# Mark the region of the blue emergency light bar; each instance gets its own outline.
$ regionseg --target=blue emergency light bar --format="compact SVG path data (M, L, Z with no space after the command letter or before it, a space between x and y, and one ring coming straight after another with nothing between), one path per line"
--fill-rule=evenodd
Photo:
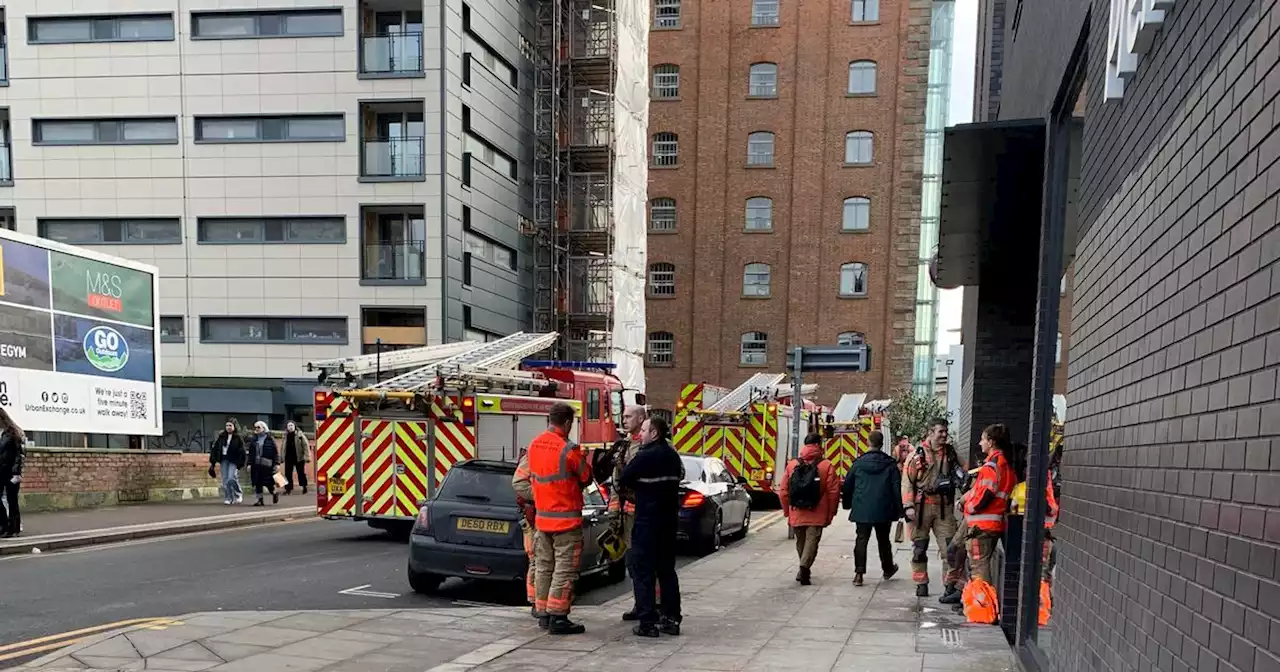
M569 369L588 370L611 371L617 367L616 363L577 361L555 360L525 360L521 363L526 367L533 368L560 368Z

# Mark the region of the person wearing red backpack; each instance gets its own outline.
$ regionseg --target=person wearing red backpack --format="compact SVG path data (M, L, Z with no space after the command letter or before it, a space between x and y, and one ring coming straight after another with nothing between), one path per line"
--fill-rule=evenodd
M779 495L783 511L795 533L799 567L795 580L802 585L810 585L811 569L817 553L823 529L831 524L838 509L840 498L840 480L831 462L822 457L821 438L818 434L809 434L806 438L798 459L791 460L788 464L782 480Z

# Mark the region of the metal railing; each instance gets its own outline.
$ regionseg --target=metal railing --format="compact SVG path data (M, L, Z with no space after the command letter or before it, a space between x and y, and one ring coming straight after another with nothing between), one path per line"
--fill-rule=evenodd
M362 267L362 278L368 280L397 281L423 280L425 268L425 241L404 241L387 243L365 243Z
M425 177L425 137L397 137L363 141L363 166L362 175L366 177L395 178Z
M381 74L419 73L423 71L423 34L419 32L396 32L361 36L360 67L362 73Z

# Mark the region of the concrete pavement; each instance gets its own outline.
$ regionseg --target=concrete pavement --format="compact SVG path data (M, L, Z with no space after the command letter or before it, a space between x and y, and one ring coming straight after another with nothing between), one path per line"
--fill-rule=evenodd
M27 664L23 670L147 670L236 672L244 670L423 672L592 670L605 667L613 672L660 670L786 670L860 672L997 672L1016 669L998 628L967 625L932 599L918 601L909 579L882 581L874 568L861 588L852 587L852 526L841 520L829 529L810 587L795 584L795 551L781 523L757 529L744 542L681 569L685 608L684 636L651 640L634 637L618 616L631 602L625 595L601 606L579 606L574 615L589 627L586 635L556 638L540 632L524 607L487 607L306 611L295 610L201 613L130 626L123 631L96 636ZM897 548L899 564L906 570L907 546Z

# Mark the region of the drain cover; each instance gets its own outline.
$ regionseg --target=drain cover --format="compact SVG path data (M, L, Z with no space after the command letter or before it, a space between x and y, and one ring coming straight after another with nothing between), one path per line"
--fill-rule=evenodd
M963 646L959 630L952 628L941 628L940 633L943 645L949 648L962 648Z

